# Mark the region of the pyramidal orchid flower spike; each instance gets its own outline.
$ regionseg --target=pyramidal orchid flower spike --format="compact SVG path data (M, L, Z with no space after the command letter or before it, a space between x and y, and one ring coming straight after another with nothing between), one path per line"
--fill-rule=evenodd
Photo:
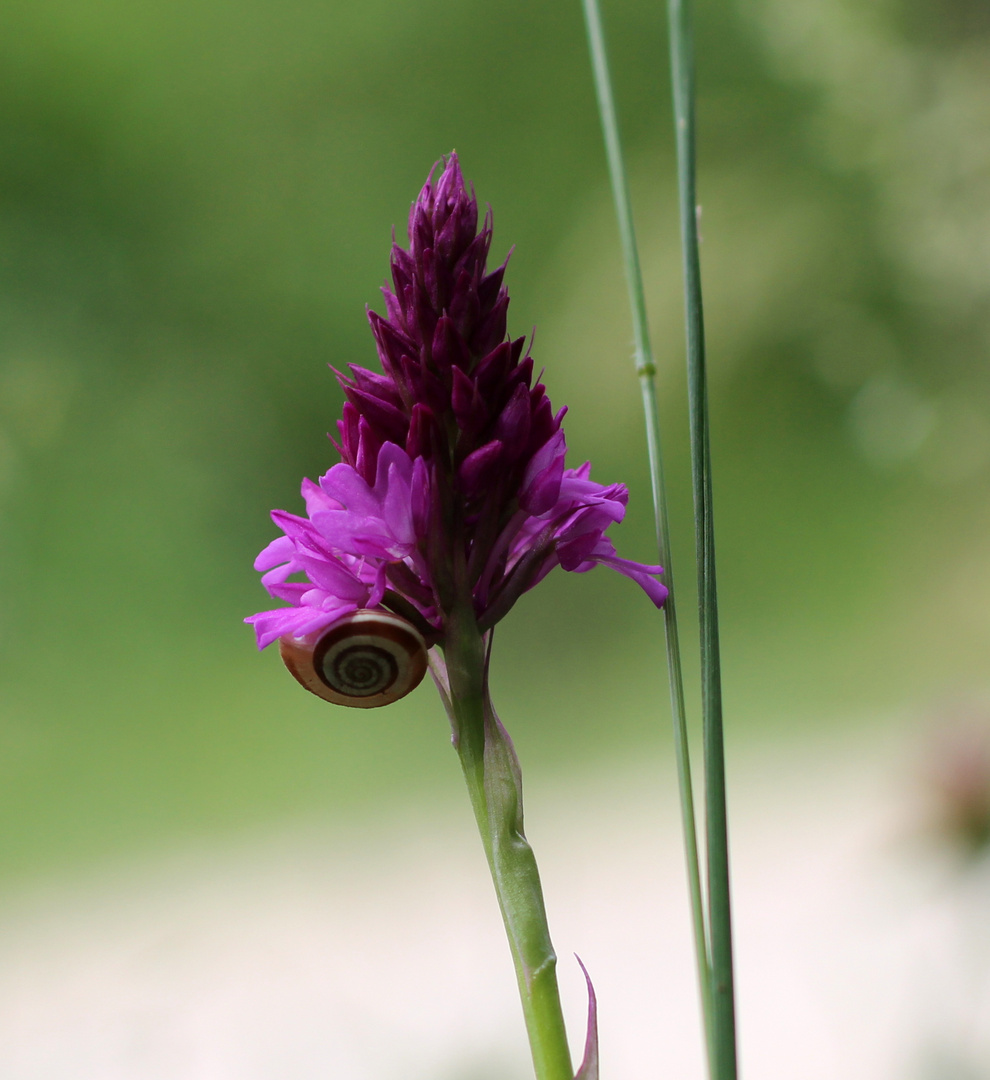
M492 236L490 212L478 230L478 204L465 185L456 156L452 154L438 181L427 181L409 216L409 251L394 243L391 258L393 288L383 288L386 316L368 313L383 373L350 364L350 375L336 374L347 398L335 443L342 460L315 483L303 481L304 517L276 510L271 517L284 534L263 550L255 564L271 597L291 605L251 616L261 649L284 636L304 637L319 633L349 611L382 606L400 610L430 642L443 643L451 609L468 594L480 629L488 630L556 566L577 573L605 564L636 581L659 607L667 592L657 578L662 568L619 559L606 532L623 518L628 496L625 486L594 483L587 463L576 469L565 468L566 443L561 424L565 409L554 412L542 383L533 379L534 363L521 338L509 339L505 330L509 298L503 283L505 263L488 273L486 263Z
M270 596L286 605L251 616L260 649L278 640L286 664L304 686L331 700L364 706L384 704L412 688L422 675L402 676L410 657L425 649L448 715L505 920L538 1080L573 1080L557 991L555 967L535 861L523 832L520 772L514 749L491 704L487 681L492 629L520 597L557 567L575 573L606 565L636 582L659 608L666 596L660 568L619 558L607 532L625 516L627 488L592 481L589 463L567 469L562 409L554 412L524 339L507 337L506 262L489 272L486 265L492 238L491 212L479 223L478 202L466 186L454 153L429 177L409 215L409 250L392 243L390 288L384 287L385 314L368 313L382 371L354 365L336 374L346 398L334 443L342 460L316 482L303 480L304 516L277 510L271 516L283 534L265 548L254 563ZM597 1074L597 1050L589 1050L582 1080Z

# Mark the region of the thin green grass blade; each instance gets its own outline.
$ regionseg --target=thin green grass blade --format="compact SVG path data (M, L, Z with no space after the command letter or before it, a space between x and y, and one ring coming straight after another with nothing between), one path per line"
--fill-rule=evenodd
M668 0L685 296L689 404L700 612L703 730L705 767L706 833L713 1024L714 1077L718 1080L734 1080L737 1075L732 945L718 616L712 505L712 487L706 369L695 177L696 171L694 63L690 0Z
M673 573L655 381L655 364L649 337L644 290L606 54L598 0L583 0L596 92L606 148L610 177L622 244L635 339L635 364L640 383L646 423L647 442L658 549L670 593L664 607L666 649L683 830L699 983L706 1038L710 1036L710 994L711 980L700 873L693 792L690 766Z

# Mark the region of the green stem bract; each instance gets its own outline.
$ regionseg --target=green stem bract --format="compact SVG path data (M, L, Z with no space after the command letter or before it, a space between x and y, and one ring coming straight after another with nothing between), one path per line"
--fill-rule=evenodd
M695 96L693 38L689 0L668 0L680 213L685 291L688 385L701 641L702 700L706 806L706 837L713 1020L714 1077L718 1080L734 1080L737 1075L731 920L718 615L712 505L712 484L705 345L700 270L697 203L696 199Z
M478 629L473 610L466 603L449 614L444 651L449 687L449 708L455 743L492 876L513 959L537 1080L574 1080L556 979L556 959L549 933L541 885L535 857L523 831L521 774L514 749L491 704L486 675L485 639Z
M678 630L667 505L655 379L655 365L649 334L645 297L625 168L612 92L598 0L583 0L596 93L603 131L612 191L620 232L635 339L635 363L640 382L644 411L656 533L659 555L669 593L664 608L666 650L686 860L700 995L707 1043L711 1055L711 985L707 937L703 903Z

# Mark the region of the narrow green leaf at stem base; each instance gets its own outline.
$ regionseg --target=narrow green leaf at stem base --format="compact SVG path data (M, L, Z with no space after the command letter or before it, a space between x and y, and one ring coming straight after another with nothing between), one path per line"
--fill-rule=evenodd
M580 958L576 957L586 980L589 1001L586 1039L583 1059L573 1080L599 1080L599 1061L597 1015L597 999L589 973Z

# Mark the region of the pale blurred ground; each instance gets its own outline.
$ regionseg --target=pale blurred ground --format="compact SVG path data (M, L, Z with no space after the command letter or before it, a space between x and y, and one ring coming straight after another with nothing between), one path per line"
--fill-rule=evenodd
M88 876L8 898L0 918L0 1075L9 1080L509 1080L529 1074L508 953L465 801L338 830L310 821L231 845L175 851L139 864L108 865ZM782 746L750 746L730 758L742 1076L767 1080L889 1080L970 1073L921 1071L922 1061L949 1038L958 1052L988 1048L986 979L970 999L969 976L957 952L959 882L946 863L918 842L916 743L888 724L830 739L792 739ZM690 1080L703 1076L682 864L668 762L574 776L564 789L539 791L528 800L529 833L540 857L573 1041L580 1042L585 1008L583 982L570 953L578 951L594 977L600 1003L603 1078ZM975 1023L971 1048L954 1026L964 1014ZM968 958L987 947L969 939Z

